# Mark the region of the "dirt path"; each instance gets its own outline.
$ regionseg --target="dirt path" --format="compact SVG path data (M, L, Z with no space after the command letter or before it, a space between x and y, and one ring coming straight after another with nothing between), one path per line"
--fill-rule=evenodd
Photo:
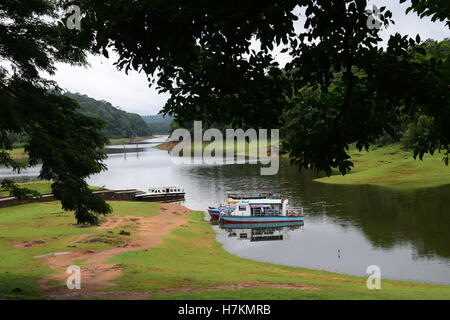
M236 283L213 286L206 288L180 287L153 292L107 291L102 290L115 284L110 282L123 274L121 265L106 263L111 257L125 252L150 248L158 245L162 242L162 238L175 228L186 223L189 210L181 206L170 204L161 204L160 214L152 217L124 216L124 217L110 216L101 226L97 227L98 230L113 229L117 228L124 224L133 225L138 230L132 233L132 239L121 235L120 240L125 239L125 243L106 251L78 250L50 254L37 257L46 261L51 268L57 271L57 273L42 279L38 282L43 290L43 297L49 299L144 299L153 295L161 295L205 292L225 290L242 290L256 288L276 288L300 290L318 290L319 288L303 284L269 283L258 281ZM81 265L81 290L69 290L66 285L66 281L69 276L66 272L67 267L73 264L73 260L84 259ZM98 239L98 235L92 234L81 234L73 243ZM26 247L35 243L24 243L19 245ZM55 286L55 280L58 285Z
M276 288L280 289L303 290L313 291L320 290L318 287L300 284L273 283L257 282L255 283L243 283L223 285L204 288L182 287L174 289L168 289L155 292L141 292L117 291L113 292L105 291L93 291L85 292L78 290L74 290L71 292L61 293L47 296L48 298L65 299L131 299L135 300L148 298L153 295L186 294L192 293L211 292L225 290L241 290L259 288Z
M56 254L39 257L45 260L51 268L57 271L58 273L40 280L39 283L43 290L43 296L47 298L55 298L68 299L72 298L79 299L98 297L114 299L140 299L150 295L146 293L137 292L133 293L128 292L124 293L118 292L96 292L99 290L114 285L110 281L119 277L122 273L120 265L106 263L111 257L125 252L150 248L160 244L164 236L168 234L171 230L187 222L187 214L190 212L184 207L172 204L161 204L160 215L149 217L128 216L122 217L109 217L107 221L97 228L100 230L115 228L125 223L135 225L138 231L131 236L137 236L137 238L127 238L124 245L104 251L82 250L75 250L70 252L70 254ZM72 261L77 259L85 259L81 268L81 290L69 290L66 286L66 280L69 275L66 272L67 267L71 265ZM76 241L86 240L90 235L82 235ZM50 285L49 281L54 283L54 279L58 282L59 286Z

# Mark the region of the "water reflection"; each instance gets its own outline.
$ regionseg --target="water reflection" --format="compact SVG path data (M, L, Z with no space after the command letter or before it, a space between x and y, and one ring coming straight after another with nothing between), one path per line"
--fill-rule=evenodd
M286 237L288 232L296 230L302 227L305 224L302 222L288 222L284 223L271 223L249 224L219 224L220 229L225 230L228 234L228 238L234 238L237 240L247 240L251 242L260 241L281 241Z

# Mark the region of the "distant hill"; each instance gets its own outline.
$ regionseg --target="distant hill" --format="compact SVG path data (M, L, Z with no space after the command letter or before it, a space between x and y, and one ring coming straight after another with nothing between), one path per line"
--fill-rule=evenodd
M142 116L143 120L148 124L153 134L168 134L169 132L169 128L173 118L171 116L155 115L149 115L147 116Z
M77 101L81 107L80 111L84 114L95 118L99 118L106 121L104 133L108 138L125 138L137 136L151 136L152 132L149 127L140 115L123 111L113 106L108 102L103 100L101 101L93 99L88 96L77 93L66 92L65 95Z

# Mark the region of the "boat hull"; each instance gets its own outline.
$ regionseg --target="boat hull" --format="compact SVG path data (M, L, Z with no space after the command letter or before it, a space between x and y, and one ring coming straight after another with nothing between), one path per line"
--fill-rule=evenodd
M292 222L270 223L249 223L251 224L243 223L236 224L230 223L221 225L223 229L244 229L275 228L295 227L299 227L304 226L304 221L298 221L296 222Z
M141 196L137 196L134 198L138 201L154 202L173 201L183 200L185 197L185 195L183 194L168 194L164 195L155 195Z
M270 223L276 223L299 222L303 222L303 216L221 216L219 220L223 223L242 224L249 224Z
M208 212L212 220L213 219L219 219L220 215L220 211L215 209L209 209Z

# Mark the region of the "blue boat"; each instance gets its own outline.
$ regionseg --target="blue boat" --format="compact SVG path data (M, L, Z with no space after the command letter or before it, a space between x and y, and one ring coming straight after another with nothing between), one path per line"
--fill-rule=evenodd
M272 228L274 229L279 228L300 227L304 226L304 222L302 221L298 221L300 222L293 222L271 223L256 223L246 224L242 223L236 224L223 224L219 226L224 229L263 229Z
M221 213L228 213L234 211L235 205L233 204L223 204L217 207L218 208L210 207L208 208L208 212L211 218L214 219L219 219Z
M245 224L249 224L272 223L303 223L303 216L259 216L255 217L227 216L220 216L220 220L222 223Z

